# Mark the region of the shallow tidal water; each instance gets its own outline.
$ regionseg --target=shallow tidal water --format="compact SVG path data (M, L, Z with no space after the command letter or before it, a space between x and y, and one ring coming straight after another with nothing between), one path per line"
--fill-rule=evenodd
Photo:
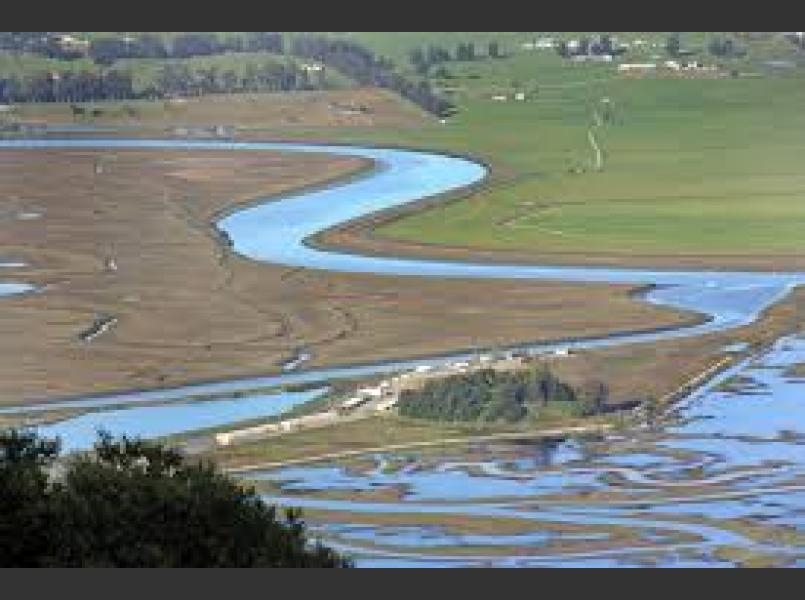
M421 566L698 567L753 565L797 566L805 560L805 381L788 375L789 366L805 362L805 338L790 337L780 340L770 351L735 368L689 397L665 427L603 438L529 443L481 443L432 451L377 455L357 463L328 463L249 473L245 476L259 486L271 486L264 496L272 502L307 508L311 528L319 537L353 555L361 567ZM754 380L746 390L719 384L738 376Z
M0 297L5 296L10 296L24 293L32 291L35 288L30 284L19 282L11 282L7 281L5 282L0 282Z

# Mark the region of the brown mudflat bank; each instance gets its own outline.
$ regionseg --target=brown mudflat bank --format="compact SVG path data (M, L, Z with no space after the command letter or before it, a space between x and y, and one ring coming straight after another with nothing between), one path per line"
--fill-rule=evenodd
M690 322L692 317L637 302L629 298L630 286L565 284L549 282L446 280L327 273L254 263L229 252L210 223L215 215L250 200L358 173L367 163L357 158L258 152L178 151L0 150L0 197L17 209L41 212L41 218L0 222L5 254L26 261L30 267L4 270L6 277L34 282L45 287L40 294L3 299L0 314L0 401L7 403L66 395L168 385L276 372L302 348L313 355L308 367L418 356L474 346L492 346L669 326ZM88 341L80 336L96 323L113 323Z

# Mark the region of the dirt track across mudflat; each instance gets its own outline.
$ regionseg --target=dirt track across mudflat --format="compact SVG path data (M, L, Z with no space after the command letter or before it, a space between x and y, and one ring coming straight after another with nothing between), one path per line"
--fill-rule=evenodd
M3 254L29 263L28 268L4 269L5 277L30 281L44 287L41 293L2 300L0 315L0 401L7 403L85 393L176 385L187 382L276 372L303 347L314 356L306 366L345 364L446 352L462 348L591 335L689 322L691 317L631 300L629 286L564 284L547 282L443 280L339 274L285 268L248 261L228 251L210 223L215 215L242 202L355 173L368 165L360 159L320 155L203 151L144 151L8 150L0 152L0 192L5 208L41 214L36 219L2 219ZM104 331L82 342L93 326Z

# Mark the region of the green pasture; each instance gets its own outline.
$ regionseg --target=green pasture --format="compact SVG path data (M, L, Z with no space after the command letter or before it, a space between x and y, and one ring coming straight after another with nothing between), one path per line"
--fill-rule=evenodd
M710 79L627 78L617 74L612 64L570 64L551 54L520 52L505 60L449 64L454 74L449 81L461 111L446 124L389 135L373 131L369 137L470 153L492 164L493 175L487 187L465 199L398 220L377 230L379 236L427 243L516 250L537 255L552 252L698 254L793 254L805 251L805 152L805 83L800 68L782 75ZM605 120L592 130L604 156L604 170L594 171L594 154L588 136L596 110ZM527 101L513 101L514 91L527 91ZM491 99L499 93L508 96L506 102Z

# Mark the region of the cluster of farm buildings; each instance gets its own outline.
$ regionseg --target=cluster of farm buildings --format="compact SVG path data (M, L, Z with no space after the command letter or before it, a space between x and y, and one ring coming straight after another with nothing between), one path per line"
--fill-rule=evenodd
M707 65L694 61L688 61L682 62L674 60L667 60L661 63L652 62L642 63L622 63L617 65L617 70L622 73L648 73L663 70L667 72L671 72L688 74L713 75L722 73L722 70L716 65Z
M627 40L622 41L613 36L612 41L613 46L620 51L624 51L634 49L641 49L660 48L661 44L641 39ZM562 41L552 37L541 37L521 44L522 50L556 50ZM572 53L576 53L582 46L582 40L571 39L565 41L568 50ZM603 56L610 56L610 60L612 55L600 55Z
M83 55L88 55L90 44L89 40L78 38L72 35L66 34L50 34L43 36L42 41L51 41L57 45L62 51L77 53Z
M611 39L611 53L598 51L585 50L582 41L577 39L561 40L551 37L541 37L522 43L521 48L528 51L550 50L555 52L563 42L566 46L569 60L574 63L594 62L601 63L615 63L617 72L623 76L661 75L667 77L721 77L726 75L725 71L715 64L706 64L693 60L659 60L663 44L640 39L622 41L615 37ZM619 62L619 56L629 50L653 51L657 54L650 55L652 60L645 62ZM524 91L517 91L512 94L497 93L491 96L491 100L498 102L515 101L525 101L529 98Z
M626 40L622 41L614 36L611 41L612 52L595 52L582 49L585 47L581 40L573 39L563 41L550 37L543 37L521 44L523 50L557 50L561 43L565 43L571 62L596 62L611 63L615 61L618 55L630 50L654 50L659 52L664 45L642 39ZM622 73L648 73L660 70L667 72L690 74L714 74L721 70L715 65L705 65L695 61L687 61L667 60L663 62L619 63L616 69ZM654 55L653 59L658 60L660 55Z

